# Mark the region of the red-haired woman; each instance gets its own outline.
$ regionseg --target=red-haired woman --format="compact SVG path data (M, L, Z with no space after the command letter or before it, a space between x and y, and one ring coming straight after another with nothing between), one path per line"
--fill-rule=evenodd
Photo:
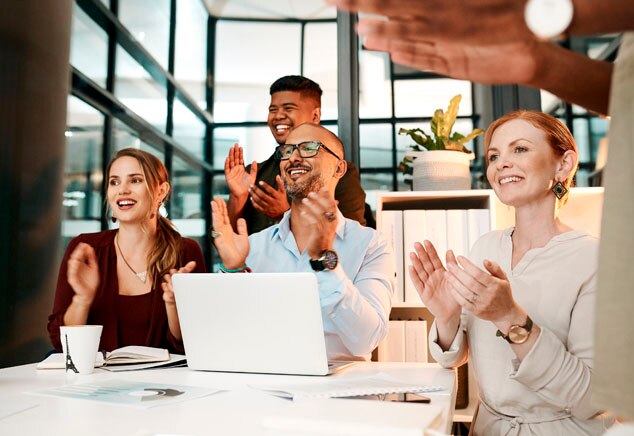
M434 358L444 367L455 367L470 359L478 379L480 402L472 429L475 435L528 435L601 434L612 421L590 403L593 348L593 321L596 281L598 240L584 231L572 229L558 218L558 209L565 203L578 163L576 143L565 125L550 115L532 111L514 111L493 122L487 131L485 142L488 180L499 199L505 204L515 208L515 227L486 234L475 243L469 259L446 253L446 270L431 243L415 244L416 253L410 253L413 265L409 272L423 301L437 319L430 333L430 349Z
M160 160L151 154L134 148L125 148L116 153L107 168L107 202L114 219L119 221L119 229L80 235L70 242L60 268L53 310L48 323L49 336L54 347L61 352L60 326L88 324L104 325L99 349L111 350L128 345L141 345L166 348L173 352L183 352L180 327L173 294L167 287L162 286L163 276L179 270L183 272L205 272L201 250L195 241L181 237L169 220L159 214L159 209L170 192L167 170Z

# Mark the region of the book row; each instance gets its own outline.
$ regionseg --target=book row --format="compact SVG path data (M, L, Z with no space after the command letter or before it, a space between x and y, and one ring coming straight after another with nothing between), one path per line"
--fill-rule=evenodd
M486 209L471 209L427 210L411 209L409 210L383 210L381 214L382 230L388 239L395 255L396 269L396 290L394 303L402 303L414 305L422 305L421 300L409 276L408 269L411 264L410 253L414 251L414 243L423 241L427 239L433 243L444 264L447 249L452 249L456 256L461 255L468 256L470 248L479 237L491 230L490 210Z
M381 343L378 348L378 361L404 362L428 362L427 328L427 324L425 320L404 321L398 320L390 320L388 326L388 333Z

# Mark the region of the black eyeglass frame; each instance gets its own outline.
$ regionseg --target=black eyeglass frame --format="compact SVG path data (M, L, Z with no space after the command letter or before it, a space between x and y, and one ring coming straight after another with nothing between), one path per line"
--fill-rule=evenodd
M320 149L322 148L334 156L339 160L343 160L339 156L320 141L303 141L296 144L282 144L277 146L275 150L275 157L281 161L288 160L294 151L297 150L299 154L302 158L309 158L314 157L318 154ZM303 155L304 150L299 147L303 144L309 144L307 143L318 145L315 153L308 156ZM288 155L288 157L283 157L282 149L289 146L294 148Z

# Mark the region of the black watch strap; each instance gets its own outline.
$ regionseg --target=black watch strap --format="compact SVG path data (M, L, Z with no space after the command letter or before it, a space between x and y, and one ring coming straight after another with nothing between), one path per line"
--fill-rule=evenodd
M310 265L313 270L316 271L332 270L335 269L338 263L338 257L337 253L333 250L328 249L323 251L318 259L310 259Z
M323 263L321 259L310 259L309 263L310 263L311 268L315 271L322 271L325 269L325 265Z
M532 331L533 323L532 319L527 314L526 322L522 325L512 325L509 330L509 334L504 334L498 329L495 336L501 337L511 344L519 344L525 342ZM511 335L511 330L518 327L526 331L526 337L520 342L512 340Z

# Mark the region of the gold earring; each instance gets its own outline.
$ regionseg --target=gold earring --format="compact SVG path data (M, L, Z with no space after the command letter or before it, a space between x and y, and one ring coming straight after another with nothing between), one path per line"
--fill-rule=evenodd
M568 190L565 186L561 181L557 180L556 182L551 189L551 190L557 198L558 199L560 200L567 194Z
M159 213L159 209L162 203L163 202L158 202L155 208L156 212L155 214L154 210L150 215L150 219L152 219Z

